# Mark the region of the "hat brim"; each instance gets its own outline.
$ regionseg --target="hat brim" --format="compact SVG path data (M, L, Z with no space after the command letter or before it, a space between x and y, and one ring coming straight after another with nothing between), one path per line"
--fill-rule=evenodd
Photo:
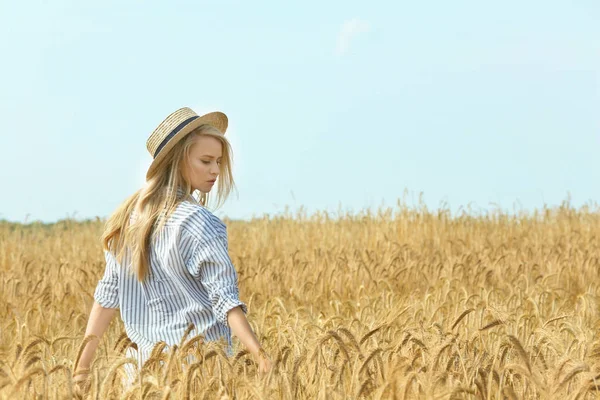
M173 136L166 145L162 148L157 156L153 160L146 173L146 181L154 171L159 163L179 141L189 133L201 125L208 124L215 127L224 135L228 126L228 118L223 112L212 112L203 115L193 120Z

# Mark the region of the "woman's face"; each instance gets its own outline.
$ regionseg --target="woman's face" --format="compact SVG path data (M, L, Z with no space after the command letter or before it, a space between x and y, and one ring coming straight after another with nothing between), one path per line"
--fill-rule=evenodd
M187 163L184 163L185 167L184 175L189 181L193 189L206 193L210 192L219 173L222 155L222 144L218 139L208 136L200 136L190 148L189 159Z

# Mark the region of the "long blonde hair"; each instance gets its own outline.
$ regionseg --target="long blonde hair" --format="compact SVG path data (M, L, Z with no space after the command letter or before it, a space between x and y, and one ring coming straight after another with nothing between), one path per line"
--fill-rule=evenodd
M231 169L232 153L230 143L221 132L212 126L204 124L200 126L180 140L159 163L152 175L147 178L146 185L125 200L114 212L106 222L101 239L103 250L110 251L120 264L127 250L131 251L131 272L135 273L138 281L142 282L147 275L149 268L150 245L184 197L188 198L192 191L191 183L186 180L183 170L189 161L189 155L192 145L202 136L209 136L217 139L221 142L223 150L217 187L217 208L223 204L235 186ZM202 206L206 206L209 198L208 193L201 192L199 202ZM178 188L183 189L183 197L177 195Z

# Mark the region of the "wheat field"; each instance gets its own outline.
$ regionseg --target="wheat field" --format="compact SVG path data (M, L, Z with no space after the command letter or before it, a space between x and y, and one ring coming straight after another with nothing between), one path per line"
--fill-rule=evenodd
M275 367L267 376L258 376L255 362L235 337L235 357L228 358L218 343L201 341L201 336L182 338L181 344L166 351L160 342L133 387L125 388L120 379L126 364L135 362L124 354L130 343L118 313L101 341L92 366L91 399L485 399L592 399L600 390L599 302L600 212L587 206L575 209L567 203L527 214L496 211L475 215L464 210L451 218L448 210L429 211L425 206L409 208L398 200L397 206L373 212L308 214L302 210L245 221L224 220L228 228L230 254L240 277L240 297L249 307L248 320L274 362ZM74 397L70 375L82 341L96 283L103 273L104 261L99 241L103 220L81 222L66 219L52 225L0 223L0 399L61 399ZM195 354L198 361L188 364L186 354Z

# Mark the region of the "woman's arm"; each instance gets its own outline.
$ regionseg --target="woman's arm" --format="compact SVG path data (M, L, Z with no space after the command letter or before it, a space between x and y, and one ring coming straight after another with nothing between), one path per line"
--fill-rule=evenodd
M227 312L227 320L233 334L238 337L252 355L256 357L259 361L259 372L267 372L271 369L272 365L271 361L264 352L259 342L249 324L243 311L240 306L236 306Z
M85 368L89 368L100 340L116 313L117 309L115 308L105 308L103 307L95 301L94 302L89 317L87 326L84 338L90 335L96 335L99 339L94 339L88 342L85 347L79 360L77 367L77 369Z
M237 336L246 347L251 354L257 356L260 348L260 344L250 326L241 308L238 306L228 311L227 315L228 323L234 335Z

